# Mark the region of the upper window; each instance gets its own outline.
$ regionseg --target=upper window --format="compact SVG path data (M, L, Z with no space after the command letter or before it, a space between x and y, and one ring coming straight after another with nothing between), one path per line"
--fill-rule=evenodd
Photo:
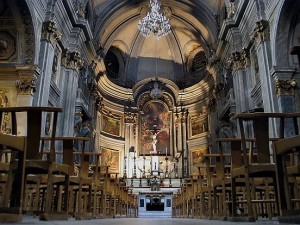
M113 79L117 79L118 78L119 70L119 62L117 56L112 51L108 51L106 55L104 60L107 72L109 77Z
M188 67L190 80L191 84L194 84L200 81L204 78L206 74L207 58L204 51L203 50L199 51L199 49L196 53L195 51L194 54L191 54L188 61Z
M123 53L119 49L115 47L111 47L106 54L104 60L105 65L107 73L107 74L113 81L118 82L124 71L124 64Z
M207 63L206 55L205 55L204 51L201 51L199 52L194 56L191 67L191 72L201 71L205 70Z

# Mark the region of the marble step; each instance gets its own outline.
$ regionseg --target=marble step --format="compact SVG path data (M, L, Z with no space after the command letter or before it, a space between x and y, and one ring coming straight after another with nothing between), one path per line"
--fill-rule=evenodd
M172 216L171 212L155 211L147 211L145 212L139 212L138 217L141 218L149 218L147 217L152 218L171 218Z

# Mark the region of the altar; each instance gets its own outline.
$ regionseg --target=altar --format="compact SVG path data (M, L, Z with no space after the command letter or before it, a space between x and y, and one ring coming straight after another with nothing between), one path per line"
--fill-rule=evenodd
M172 198L173 192L155 191L152 191L148 192L140 192L138 196L138 217L141 218L146 217L165 218L171 218L172 216Z

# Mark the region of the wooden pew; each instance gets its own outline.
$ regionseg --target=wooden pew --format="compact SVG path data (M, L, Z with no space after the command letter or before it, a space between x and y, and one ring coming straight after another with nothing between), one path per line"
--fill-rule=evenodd
M277 182L277 186L279 193L279 198L280 212L279 221L283 223L300 223L300 210L299 205L300 201L299 190L300 185L299 181L300 175L300 165L299 161L300 145L300 135L296 135L291 137L280 140L273 143L274 154L276 155L276 168Z
M49 107L40 107L28 106L26 107L8 107L0 108L0 121L2 121L2 116L10 114L10 116L12 127L11 126L12 133L1 133L0 141L0 145L6 145L12 150L12 154L7 182L7 186L0 210L0 221L12 222L22 220L22 209L24 186L27 174L37 173L42 174L47 174L50 178L55 172L60 172L66 176L67 176L69 169L69 165L59 164L55 163L55 148L54 141L56 129L57 117L59 112L63 112L61 108ZM50 155L49 159L43 160L39 158L40 144L40 138L43 131L42 126L42 116L46 113L52 113L53 115L51 123L52 130L50 136L51 136ZM53 185L51 177L47 182L47 191L46 198L51 201L53 194ZM25 135L19 135L20 129L21 128L17 123L17 116L18 118L18 122L24 120L24 115L26 123L23 125L26 130ZM51 212L50 207L46 207L45 212L46 214Z

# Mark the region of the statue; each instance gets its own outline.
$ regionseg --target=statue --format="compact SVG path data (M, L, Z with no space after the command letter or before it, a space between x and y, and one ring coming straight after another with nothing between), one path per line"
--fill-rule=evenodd
M156 154L157 152L156 143L157 145L157 133L154 133L152 139L153 137L152 145L153 149L154 150L149 153L153 154Z

